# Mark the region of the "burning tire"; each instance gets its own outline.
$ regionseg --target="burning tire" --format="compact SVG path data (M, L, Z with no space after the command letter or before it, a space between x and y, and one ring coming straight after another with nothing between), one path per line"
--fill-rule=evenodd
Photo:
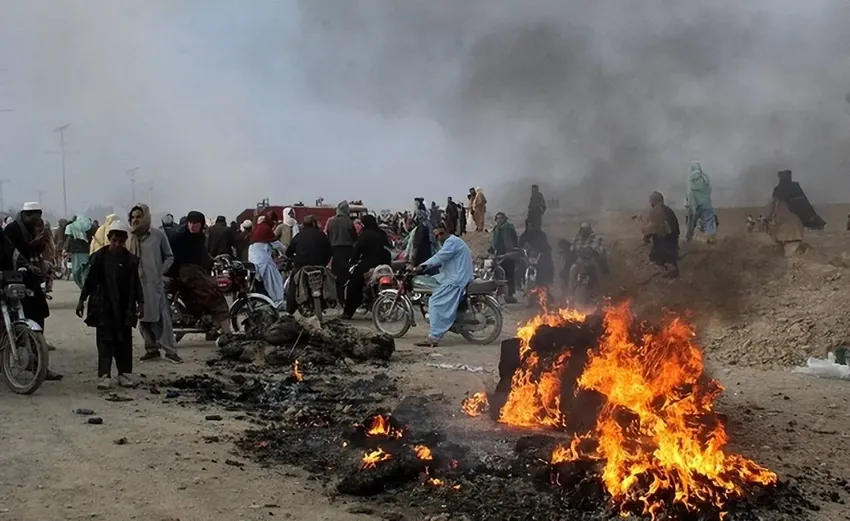
M375 301L372 308L372 315L373 323L377 330L394 338L399 338L403 337L414 323L413 316L414 312L412 306L407 297L399 295L395 292L382 292ZM401 323L396 330L389 325L394 322Z

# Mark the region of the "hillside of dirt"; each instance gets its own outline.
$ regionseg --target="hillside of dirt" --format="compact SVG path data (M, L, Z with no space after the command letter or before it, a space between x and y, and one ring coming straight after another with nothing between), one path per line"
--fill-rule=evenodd
M649 247L643 243L637 222L631 217L638 212L601 212L594 215L548 212L544 225L555 252L558 239L573 237L581 222L590 222L607 243L612 274L605 282L605 294L615 301L630 300L641 317L652 318L667 311L685 317L696 326L698 338L711 359L733 365L784 367L803 364L809 356L823 357L826 352L850 340L850 317L844 310L844 304L850 300L850 287L847 283L850 264L850 234L844 231L848 205L833 205L816 208L829 224L825 232L807 232L804 253L791 258L784 257L779 247L765 234L746 232L746 214L757 216L765 211L761 208L720 209L718 215L721 224L717 244L709 245L699 236L690 244L682 242L680 254L681 277L674 281L661 278L659 269L648 262ZM489 234L472 232L466 238L476 253L483 254L489 245ZM522 217L512 218L519 234L523 230ZM563 262L555 256L556 270ZM684 240L684 217L680 218Z

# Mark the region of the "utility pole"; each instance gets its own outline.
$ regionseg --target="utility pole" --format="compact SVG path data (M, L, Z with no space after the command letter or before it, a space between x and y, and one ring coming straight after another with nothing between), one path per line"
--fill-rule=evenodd
M132 194L131 205L135 205L137 202L135 192L135 175L136 171L138 171L140 167L136 167L126 170L126 173L130 175L130 179Z
M64 217L68 218L67 191L66 175L65 152L64 132L70 125L69 123L64 125L60 126L53 129L54 132L58 132L60 136L60 149L62 172L63 202Z
M0 179L0 212L5 212L6 210L4 197L3 186L10 181L6 179L2 179L1 181Z

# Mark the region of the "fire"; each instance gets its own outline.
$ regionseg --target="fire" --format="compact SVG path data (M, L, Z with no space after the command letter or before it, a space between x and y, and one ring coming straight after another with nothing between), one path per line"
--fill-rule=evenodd
M393 439L400 439L403 435L403 431L395 427L391 424L389 416L377 415L373 417L371 424L368 426L367 435L370 436L384 436Z
M419 460L428 461L433 460L433 456L431 450L427 446L421 445L417 445L413 447L417 457Z
M479 392L466 398L461 403L461 410L469 416L474 417L478 416L487 411L489 407L488 396L483 392Z
M300 365L298 360L295 360L292 366L292 374L296 382L300 382L303 381L303 375L300 369Z
M598 460L602 482L616 504L634 507L656 520L670 501L696 512L704 505L713 505L721 514L730 499L742 496L748 484L773 485L778 479L773 472L742 456L725 452L728 436L714 409L714 401L724 389L720 384L705 377L702 350L693 340L694 332L690 325L676 318L660 328L637 327L627 305L606 309L603 325L604 332L590 352L577 382L579 389L598 393L605 399L592 432L581 434L569 444L558 445L551 454L550 465L582 460ZM522 427L566 427L566 421L561 402L563 368L569 363L570 346L564 346L564 352L544 364L531 347L531 340L540 327L584 323L585 316L569 309L533 318L519 329L521 366L514 374L507 400L499 415L499 422Z
M391 459L391 454L386 452L380 447L376 450L371 452L365 453L362 459L363 463L363 469L375 469L378 463L386 461Z
M520 356L528 362L516 372L511 383L511 390L506 403L501 409L499 417L500 422L523 427L533 427L537 426L564 427L564 417L560 410L561 372L570 355L566 351L549 370L539 371L539 357L531 351L530 342L539 327L545 325L555 327L570 322L581 322L586 318L586 314L573 310L564 309L556 312L550 312L533 318L518 329L517 336L520 340Z

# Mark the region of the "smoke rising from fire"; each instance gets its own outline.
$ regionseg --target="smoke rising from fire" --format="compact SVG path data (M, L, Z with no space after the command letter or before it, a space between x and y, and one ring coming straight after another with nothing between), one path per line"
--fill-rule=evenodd
M45 201L56 207L61 201L58 157L44 153L59 148L52 127L69 122L68 147L69 203L78 209L101 201L119 205L130 199L126 169L138 166L137 199L147 200L147 183L153 182L155 206L178 213L193 205L209 213L234 212L267 196L278 202L364 198L373 208L406 206L415 194L442 201L445 195L461 196L470 185L484 186L495 200L522 185L522 201L507 200L508 206L522 206L529 181L540 181L548 195L589 207L642 206L649 191L659 189L680 201L689 159L699 159L715 183L716 204L764 203L779 167L794 169L813 201L847 199L846 177L850 171L850 121L848 53L850 8L838 0L673 1L599 2L588 0L434 0L427 2L400 0L255 0L250 7L227 1L10 0L0 7L0 99L16 112L1 114L3 169L17 180L6 187L7 199L33 199L36 188L50 189Z

